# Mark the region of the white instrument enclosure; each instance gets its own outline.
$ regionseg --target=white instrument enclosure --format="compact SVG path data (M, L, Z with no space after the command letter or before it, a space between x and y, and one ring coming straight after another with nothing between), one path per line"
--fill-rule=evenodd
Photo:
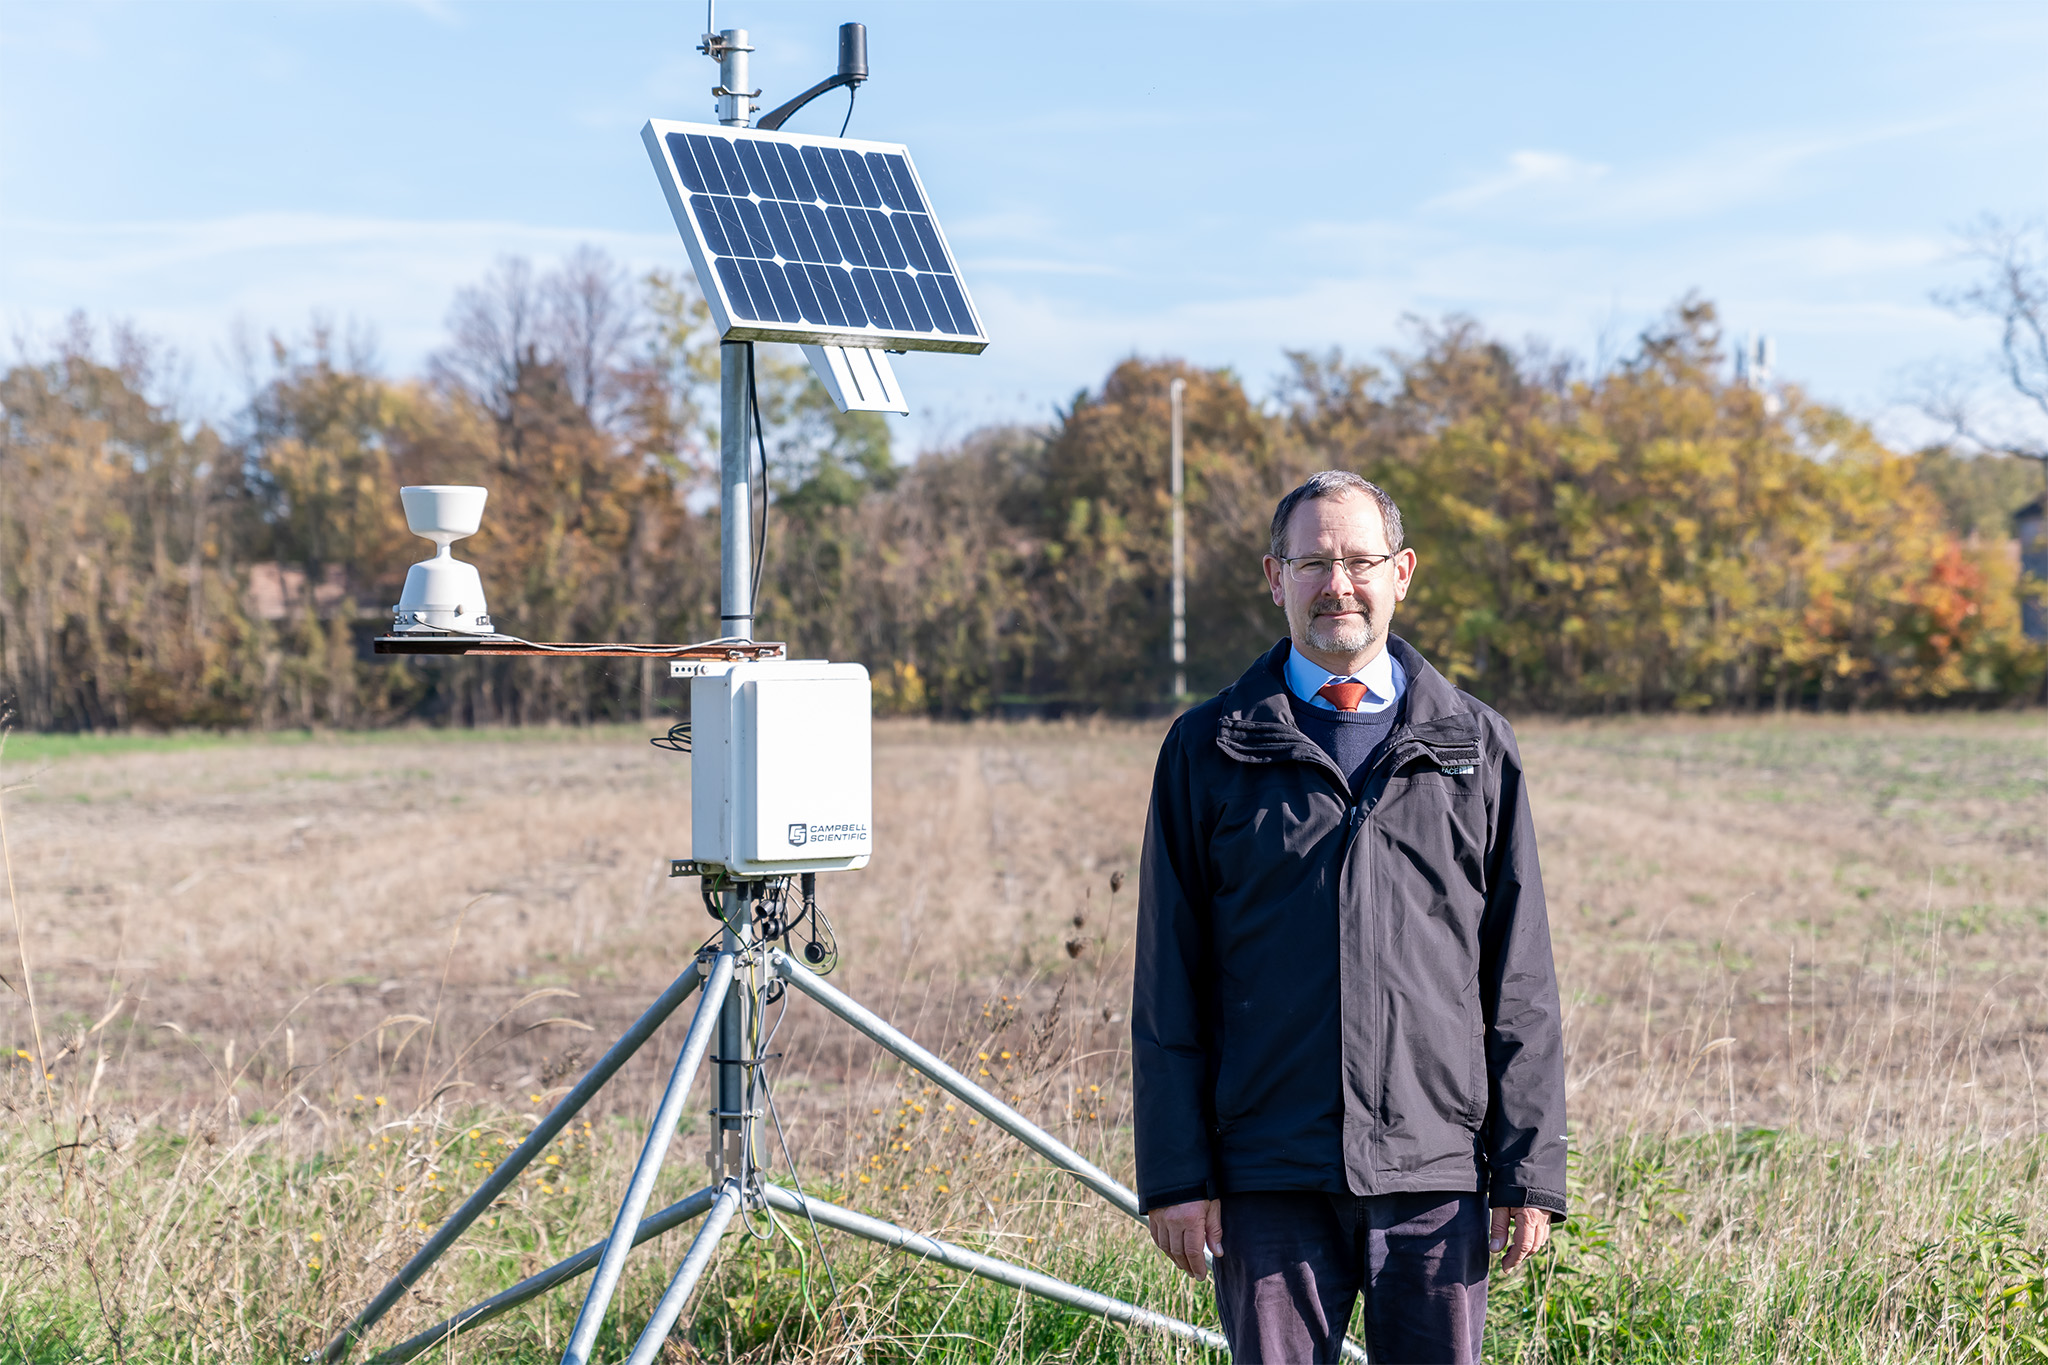
M770 661L709 666L691 681L692 859L726 868L734 877L751 878L865 867L872 851L871 683L863 665L807 661Z

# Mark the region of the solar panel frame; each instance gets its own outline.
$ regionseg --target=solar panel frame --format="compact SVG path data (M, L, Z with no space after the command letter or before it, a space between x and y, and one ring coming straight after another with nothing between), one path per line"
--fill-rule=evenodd
M989 340L906 146L898 144L650 119L641 132L721 339L979 354ZM773 198L749 189L749 182L771 188Z

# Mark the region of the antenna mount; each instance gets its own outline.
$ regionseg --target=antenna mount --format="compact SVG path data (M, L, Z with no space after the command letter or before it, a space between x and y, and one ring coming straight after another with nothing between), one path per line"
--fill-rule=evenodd
M857 86L869 78L865 25L851 21L839 27L839 69L836 73L764 116L756 126L767 131L779 130L787 120L809 103L829 91L844 86Z

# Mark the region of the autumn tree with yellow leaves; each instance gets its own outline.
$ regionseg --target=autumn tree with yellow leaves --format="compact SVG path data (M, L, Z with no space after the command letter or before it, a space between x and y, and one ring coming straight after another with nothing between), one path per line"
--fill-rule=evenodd
M1506 347L1463 318L1418 331L1413 349L1368 363L1302 352L1267 404L1230 372L1129 359L1040 428L995 427L902 465L879 417L837 413L795 354L762 347L758 367L772 477L758 629L804 656L862 660L875 676L878 711L942 716L1158 709L1168 703L1168 384L1185 379L1191 685L1221 688L1283 630L1258 570L1275 499L1314 468L1347 467L1385 485L1399 501L1422 566L1399 629L1459 683L1499 706L1569 712L2002 703L2033 695L2048 661L2018 633L2016 560L1999 509L2021 487L1995 457L1887 451L1863 425L1791 388L1766 397L1727 379L1712 307L1688 299L1606 372ZM195 422L158 397L152 349L127 333L97 341L84 323L0 379L0 701L33 729L530 723L649 717L679 700L648 660L394 659L369 651L423 542L407 533L395 490L407 482L476 482L492 490L482 531L463 546L488 583L494 620L527 638L684 641L717 634L716 339L687 281L633 278L588 249L544 273L508 260L455 300L448 343L424 375L394 380L325 329L271 347L251 400L227 422Z

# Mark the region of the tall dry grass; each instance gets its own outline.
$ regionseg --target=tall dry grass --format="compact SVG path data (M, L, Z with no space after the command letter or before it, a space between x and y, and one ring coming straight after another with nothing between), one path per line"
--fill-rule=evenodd
M317 739L100 753L11 745L0 769L26 976L0 951L15 1058L0 1081L9 1119L0 1153L1 1359L283 1359L336 1327L682 965L713 926L664 862L687 842L687 766L628 731ZM1496 1288L1489 1355L1504 1360L2048 1359L2038 1090L2048 901L2048 745L2038 716L1534 723L1525 726L1571 1049L1575 1216L1554 1259ZM898 726L878 733L875 866L821 885L845 954L838 981L1105 1163L1128 1172L1126 1022L1136 853L1156 726ZM783 1018L776 1096L807 1189L1058 1268L1170 1311L1212 1317L1202 1292L1170 1276L1139 1234L799 1000ZM1169 1349L830 1238L830 1277L805 1229L736 1232L701 1300L696 1340L712 1359L929 1359L1163 1359ZM386 1343L601 1236L680 1038L678 1021L634 1062L557 1150L380 1329ZM538 1358L559 1351L577 1296L562 1290L432 1358ZM640 1253L620 1301L628 1326L648 1311L683 1242L674 1234ZM694 1118L673 1149L662 1201L702 1184L704 1139Z

